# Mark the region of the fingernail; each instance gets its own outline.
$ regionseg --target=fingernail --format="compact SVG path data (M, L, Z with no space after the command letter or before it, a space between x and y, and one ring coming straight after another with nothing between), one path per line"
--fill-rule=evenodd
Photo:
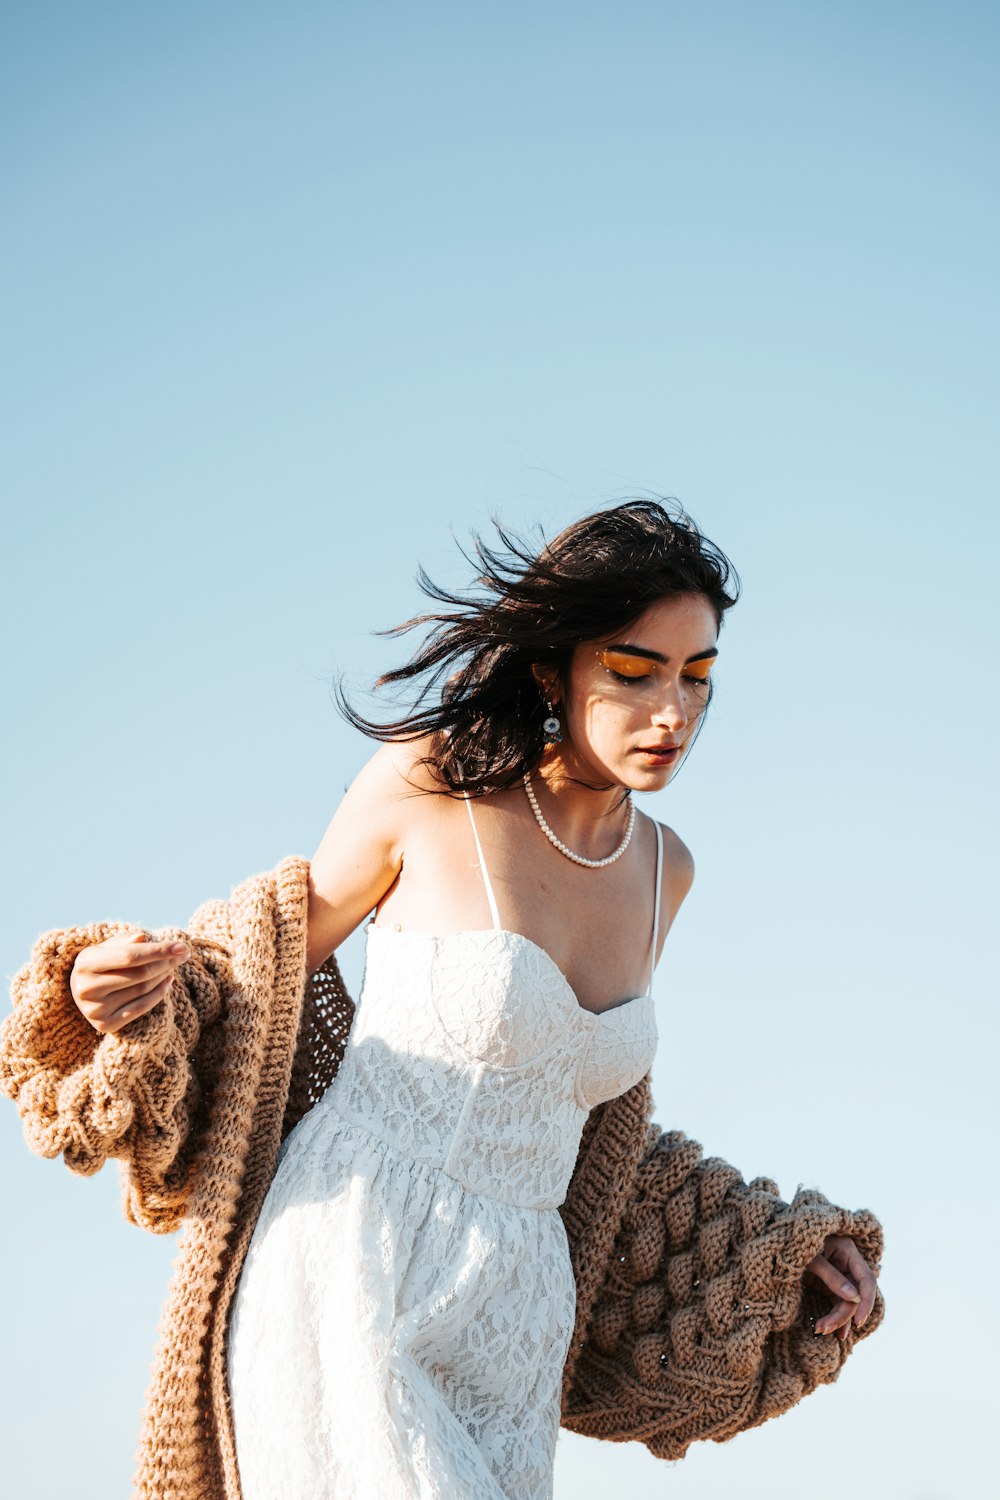
M178 954L186 954L189 952L187 945L182 942L178 942L171 945L170 952Z
M841 1290L843 1295L859 1300L860 1294L851 1283L845 1282L842 1286Z

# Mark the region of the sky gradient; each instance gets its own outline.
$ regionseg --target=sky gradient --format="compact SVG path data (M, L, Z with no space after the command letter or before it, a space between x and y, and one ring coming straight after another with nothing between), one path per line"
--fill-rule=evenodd
M417 643L372 635L422 608L416 566L453 585L470 581L460 549L495 516L529 536L631 495L675 496L736 565L744 593L722 629L711 718L673 784L639 804L674 827L695 854L696 878L657 969L656 1119L792 1196L801 1182L884 1222L886 1322L830 1385L775 1422L666 1466L642 1448L559 1435L555 1500L668 1493L672 1500L987 1500L996 1400L989 1265L999 1226L992 1190L998 964L984 936L996 908L996 697L989 687L997 533L998 10L969 3L447 5L65 4L0 9L5 538L1 615L5 653L3 966L8 984L42 930L107 918L163 927L289 853L312 855L345 787L375 748L339 718L329 692L336 671L359 692ZM13 1107L0 1110L8 1221L0 1252L6 1297L0 1429L9 1493L23 1500L126 1495L142 1399L176 1241L143 1235L121 1219L116 1167L86 1181L29 1154ZM341 951L350 991L361 982L360 932Z

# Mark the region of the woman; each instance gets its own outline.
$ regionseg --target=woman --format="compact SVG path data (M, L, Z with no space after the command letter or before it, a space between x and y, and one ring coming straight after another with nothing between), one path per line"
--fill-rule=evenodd
M697 1435L724 1439L779 1412L837 1372L811 1351L799 1271L834 1299L816 1332L878 1327L883 1303L870 1267L848 1233L823 1234L834 1219L881 1251L880 1227L866 1209L854 1216L801 1189L790 1208L767 1178L747 1185L716 1158L705 1176L683 1135L647 1134L648 1075L658 1042L651 981L660 949L694 876L691 854L673 830L636 811L631 794L665 788L702 729L724 613L737 599L729 563L684 514L640 500L584 517L534 555L501 533L514 561L477 546L484 595L466 598L422 585L454 610L406 622L436 625L415 659L379 683L431 677L410 713L376 726L339 699L354 725L384 742L347 793L309 867L294 857L193 914L182 954L119 923L44 933L11 989L16 1008L0 1034L0 1086L19 1105L35 1149L89 1175L111 1154L126 1160L125 1207L131 1220L163 1233L186 1224L148 1399L137 1494L267 1500L275 1496L548 1498L563 1390L565 1422L600 1437L639 1438L664 1457L682 1453ZM360 1003L317 1001L316 976L338 983L333 952L372 910ZM729 1307L736 1286L757 1300ZM350 1028L336 1037L337 1003Z
M244 1500L294 1494L379 1495L550 1496L563 1364L574 1319L574 1284L559 1210L589 1109L633 1085L651 1066L657 1039L651 977L663 942L694 877L691 854L676 833L635 809L631 794L663 790L692 746L709 703L731 568L691 524L650 503L632 503L587 518L564 530L537 558L510 543L514 566L478 546L486 594L473 602L435 592L460 608L435 618L438 627L411 665L380 680L401 682L431 669L448 680L436 703L381 727L344 708L354 724L385 741L346 794L312 863L307 967L312 972L373 909L358 1017L344 1062L328 1093L286 1142L242 1272L230 1322L229 1375ZM875 1293L856 1254L849 1265L861 1282L857 1300L839 1302L825 1323L832 1329L864 1314Z

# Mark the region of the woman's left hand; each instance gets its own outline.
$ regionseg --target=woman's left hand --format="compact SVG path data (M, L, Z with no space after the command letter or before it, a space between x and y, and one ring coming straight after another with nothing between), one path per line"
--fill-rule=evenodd
M835 1296L835 1306L815 1323L816 1333L825 1333L840 1329L840 1338L845 1341L852 1316L857 1326L862 1325L874 1306L877 1287L875 1276L850 1236L828 1235L822 1249L805 1268L805 1276L812 1276Z

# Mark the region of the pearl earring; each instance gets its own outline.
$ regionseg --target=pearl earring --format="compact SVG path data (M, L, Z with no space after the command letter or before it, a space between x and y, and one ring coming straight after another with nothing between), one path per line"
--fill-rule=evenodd
M543 723L543 733L547 742L558 742L562 740L561 722L555 711L551 700L545 699L546 705L549 712Z

